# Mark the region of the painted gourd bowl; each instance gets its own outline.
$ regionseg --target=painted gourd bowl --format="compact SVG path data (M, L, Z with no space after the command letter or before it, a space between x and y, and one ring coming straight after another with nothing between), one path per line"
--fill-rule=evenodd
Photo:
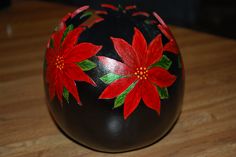
M136 6L115 6L108 4L102 4L100 8L96 10L92 9L87 6L82 7L62 18L52 34L48 42L45 56L44 73L45 89L49 110L56 124L68 137L81 144L95 150L107 152L123 152L138 149L149 145L157 141L165 135L172 127L180 114L183 99L184 81L183 65L180 53L176 42L168 27L156 13L143 12L138 10Z

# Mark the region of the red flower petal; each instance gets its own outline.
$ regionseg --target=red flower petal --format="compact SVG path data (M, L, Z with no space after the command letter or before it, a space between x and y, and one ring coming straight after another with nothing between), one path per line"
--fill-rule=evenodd
M61 72L57 72L57 74L55 84L55 88L57 95L58 98L60 102L62 102L62 98L63 88L63 78Z
M131 6L127 6L126 5L125 10L132 10L137 8L137 6L135 5L129 5Z
M54 66L55 65L49 65L48 67L47 65L46 74L46 78L47 82L51 84L55 82L56 80L56 74L57 76L56 70Z
M77 9L71 14L71 18L75 17L75 16L84 11L90 8L88 7L90 6L86 5L84 6L83 6Z
M142 33L136 28L134 29L135 31L133 38L132 46L135 51L136 51L136 55L139 61L140 65L143 65L144 64L144 60L146 57L147 47L147 43Z
M104 20L105 19L98 16L94 16L96 17L91 17L90 20L88 20L80 25L82 27L90 28L95 24L100 22Z
M168 27L159 15L155 12L153 12L153 14L161 25L166 28L168 28Z
M65 22L70 18L72 14L70 13L68 13L68 14L64 16L61 20L59 24L59 30L66 28L66 26Z
M176 76L172 75L166 70L162 68L158 67L153 67L155 68L150 69L148 73L149 75L149 80L157 85L162 88L171 86L175 81L176 80Z
M62 28L62 29L56 32L52 35L52 39L54 40L53 45L54 43L54 49L59 49L60 47L62 37L65 30L65 28Z
M119 95L124 91L135 81L135 77L131 77L129 78L122 78L117 80L112 83L107 87L106 88L100 96L99 99L111 99Z
M127 66L123 63L107 57L99 56L98 57L99 61L102 63L105 68L113 73L120 75L128 75L132 73L133 73L132 69Z
M64 75L63 79L63 83L65 87L69 92L70 93L71 93L76 100L78 104L81 104L80 97L79 97L77 88L75 83L72 79L65 75Z
M159 15L155 12L153 12L153 14L156 18L160 24L159 23L158 27L165 36L170 40L174 37L173 36L169 28Z
M55 53L56 53L54 49L50 48L47 48L45 56L47 64L48 65L49 65L53 62L55 57Z
M69 32L64 40L64 42L62 44L63 49L64 53L66 53L66 49L69 49L73 47L77 42L78 38L83 31L85 29L81 27L79 27Z
M164 47L164 51L173 52L171 53L178 54L179 50L179 49L176 42L175 43L174 39L173 39L167 43Z
M111 10L118 11L119 9L113 5L109 4L101 4L101 7L106 8L113 9Z
M125 99L124 106L124 119L127 119L130 115L137 107L138 106L141 99L141 87L142 83L140 80L135 86L127 95Z
M141 15L142 16L149 17L150 16L149 13L140 11L139 12L135 12L131 15L133 16L137 16Z
M86 74L76 65L73 63L69 63L71 64L66 64L64 68L65 68L64 73L68 77L74 80L87 82L88 83L94 86L96 86L96 83Z
M74 63L76 62L80 62L85 60L95 55L101 50L102 46L97 46L93 44L89 43L81 43L77 45L67 53L65 55L66 62Z
M156 87L148 81L144 81L142 87L142 98L145 104L145 105L154 110L160 114L160 98Z
M94 24L104 21L104 18L98 18L94 20Z
M100 15L98 14L106 15L109 13L106 11L98 10L94 12L96 13L94 14Z
M148 50L146 60L147 60L146 62L146 66L149 66L153 64L157 61L161 59L163 52L163 48L161 35L160 34L156 36L151 42L148 48Z
M59 25L59 29L61 29L66 28L66 24L65 23L69 18L73 18L74 17L80 13L88 9L90 7L88 6L83 6L79 8L72 13L69 13L62 18Z
M168 27L168 29L159 24L158 27L163 34L170 40L174 37L173 36L169 29Z
M46 48L49 48L50 46L51 39L50 37L47 43Z
M124 62L127 65L132 68L137 68L135 67L139 66L138 61L138 59L134 50L129 43L128 43L124 40L120 38L111 38L114 44L115 49L118 54Z

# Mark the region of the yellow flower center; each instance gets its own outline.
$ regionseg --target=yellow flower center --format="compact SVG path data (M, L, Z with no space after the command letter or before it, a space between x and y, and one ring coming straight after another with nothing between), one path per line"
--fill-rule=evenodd
M56 68L59 68L57 69L62 70L64 67L64 57L60 56L58 56L57 55L55 64Z
M139 67L141 68L137 68L135 73L134 73L137 78L141 80L144 80L142 79L146 80L148 77L148 69L145 67Z

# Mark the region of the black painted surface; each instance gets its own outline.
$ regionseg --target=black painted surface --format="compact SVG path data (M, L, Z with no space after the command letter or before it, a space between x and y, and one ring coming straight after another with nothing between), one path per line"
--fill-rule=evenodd
M236 39L236 22L234 22L236 18L236 0L228 0L224 1L220 0L112 0L114 1L108 0L79 0L81 1L75 0L46 0L49 1L60 2L66 4L80 6L89 4L95 7L102 3L107 3L116 5L119 4L125 5L130 4L134 4L143 9L144 10L155 11L159 13L166 21L166 22L170 24L193 29L231 38Z
M63 107L56 98L50 103L47 91L47 84L45 84L49 110L53 118L59 127L70 137L79 143L96 150L108 152L119 152L128 151L144 147L155 142L167 133L176 121L181 111L182 101L183 97L184 83L182 76L182 70L178 65L178 55L166 52L165 53L173 62L169 72L177 77L176 82L168 89L169 93L169 99L161 101L161 112L160 116L154 111L145 106L141 100L141 102L138 107L127 120L124 120L123 115L123 106L117 109L113 109L114 99L108 100L98 99L99 96L106 87L106 85L99 78L107 73L107 72L99 62L96 57L90 59L97 63L98 67L86 73L96 82L97 87L81 82L76 82L81 100L83 105L79 106L74 98L70 95L69 104L64 101ZM114 59L121 60L115 51L109 36L123 38L131 43L134 32L134 27L139 28L145 36L148 43L160 32L156 27L144 23L145 18L140 17L132 18L128 15L120 14L111 14L110 16L104 17L105 21L94 25L91 29L87 29L78 40L78 42L88 41L97 45L103 45L103 49L96 55L103 55ZM72 24L76 25L77 20L68 20L67 25ZM167 39L163 38L163 43L167 42Z

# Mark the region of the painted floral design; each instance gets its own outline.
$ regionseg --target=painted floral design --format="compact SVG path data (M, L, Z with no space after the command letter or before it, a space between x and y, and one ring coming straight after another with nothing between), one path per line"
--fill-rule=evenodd
M163 46L163 50L166 51L176 54L180 53L179 52L179 49L173 35L172 34L170 30L170 29L156 12L153 13L153 14L156 19L157 20L151 20L150 15L148 12L142 11L138 11L136 5L124 6L119 5L118 7L111 4L101 4L101 7L107 10L99 10L95 12L98 15L105 15L110 14L106 11L108 10L113 12L118 12L127 13L131 16L135 17L136 16L142 16L146 17L146 20L144 22L148 24L156 24L158 20L158 24L159 23L157 26L160 30L165 36L169 41L168 43Z
M174 53L174 54L178 54L179 50L179 49L173 35L172 34L169 27L168 27L158 14L154 12L153 14L156 18L158 20L159 24L157 25L161 32L167 37L169 41L164 47L164 51L166 51Z
M113 42L116 51L122 60L123 62L118 61L104 56L98 56L99 60L107 70L111 72L101 78L102 81L108 85L104 90L98 99L111 99L116 98L114 102L114 108L119 107L124 104L124 118L127 119L131 114L138 106L142 98L145 105L150 108L154 110L158 113L160 113L160 99L168 96L167 87L171 86L176 80L176 76L172 75L167 71L171 65L171 61L163 54L163 50L162 39L161 35L157 35L151 42L148 46L147 43L142 33L136 28L135 28L132 45L120 38L110 38Z
M66 28L61 28L61 30L57 31L51 36L50 45L46 51L46 80L48 85L50 100L53 100L55 96L62 102L62 96L68 101L69 93L71 93L76 100L78 104L81 104L80 98L78 92L75 81L81 81L86 82L96 87L96 83L83 71L90 70L96 67L96 64L88 60L87 59L97 54L101 47L102 46L97 46L90 43L85 43L87 42L77 44L77 41L80 35L84 30L84 28L78 27L73 30L73 25L71 25Z
M137 6L135 5L122 6L122 5L115 6L111 4L101 4L101 7L104 9L106 9L104 10L99 10L95 12L98 14L105 15L109 14L106 10L109 10L109 11L113 11L113 13L118 12L127 13L132 16L143 16L148 17L151 15L148 13L143 11L139 11L135 10L137 9Z
M77 15L87 10L88 8L89 10L89 6L88 5L84 5L86 6L83 6L75 10L74 12L70 13L69 13L62 18L59 24L59 29L62 29L68 27L66 25L66 21L69 19L73 18Z
M95 24L100 22L104 20L104 19L99 16L94 12L96 11L89 10L90 6L86 5L84 6L83 6L77 9L73 12L66 15L60 20L59 27L58 29L60 30L60 29L68 27L66 25L66 21L70 19L72 19L76 16L79 15L80 24L78 25L81 27L89 28L93 26ZM87 19L84 22L83 21L83 19ZM80 22L81 20L82 22Z
M181 70L182 68L182 77L183 81L185 79L184 66L182 58L180 54L179 55L179 51L178 44L177 44L175 39L172 33L171 32L170 28L168 27L159 15L155 12L153 12L154 17L158 20L159 24L157 26L160 30L167 38L169 41L164 47L164 51L172 52L173 53L178 55L178 65Z

